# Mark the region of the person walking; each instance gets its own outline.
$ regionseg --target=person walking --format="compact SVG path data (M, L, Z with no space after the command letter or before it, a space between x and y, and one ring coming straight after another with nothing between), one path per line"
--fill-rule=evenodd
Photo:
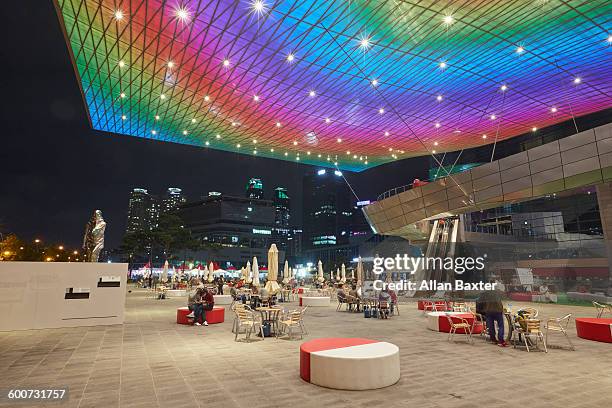
M482 291L478 301L482 306L482 310L485 315L491 343L497 344L501 347L506 347L504 322L504 310L500 290ZM497 323L497 336L495 327Z

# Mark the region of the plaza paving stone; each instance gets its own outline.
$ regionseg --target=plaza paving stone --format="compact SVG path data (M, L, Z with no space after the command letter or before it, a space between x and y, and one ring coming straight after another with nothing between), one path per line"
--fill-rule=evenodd
M612 394L612 345L576 338L574 320L568 329L577 351L568 351L565 339L559 335L551 336L549 353L537 352L527 353L524 349L502 348L488 344L477 335L473 345L468 344L457 334L455 343L448 343L446 334L427 330L425 317L413 302L402 304L399 315L387 320L365 319L358 313L336 312L336 306L309 309L305 317L308 333L303 340L322 337L365 337L394 343L400 347L401 380L393 386L373 391L342 391L323 388L302 381L299 376L299 347L302 341L270 338L248 342L235 342L231 330L233 315L227 307L224 323L201 327L176 325L176 308L185 304L185 298L153 300L146 290L135 289L127 295L125 325L5 332L0 333L0 388L69 387L69 400L61 404L46 404L51 407L179 407L233 408L372 407L478 407L610 407ZM537 304L541 318L558 317L570 312L575 317L594 316L594 308ZM39 406L20 403L18 407ZM296 307L296 302L284 306Z

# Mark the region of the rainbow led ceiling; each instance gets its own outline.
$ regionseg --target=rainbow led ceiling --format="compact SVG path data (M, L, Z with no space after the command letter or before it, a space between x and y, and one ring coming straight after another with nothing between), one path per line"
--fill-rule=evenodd
M611 20L612 4L609 0L579 1L490 1L433 1L429 0L349 1L262 1L56 0L78 74L93 128L109 132L295 161L359 171L392 160L483 145L611 106L612 50Z

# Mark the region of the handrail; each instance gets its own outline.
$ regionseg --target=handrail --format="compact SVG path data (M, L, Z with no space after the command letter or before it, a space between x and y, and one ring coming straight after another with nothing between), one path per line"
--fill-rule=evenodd
M385 199L400 193L404 192L413 188L413 183L405 185L401 186L400 186L386 191L377 196L377 201L379 201Z

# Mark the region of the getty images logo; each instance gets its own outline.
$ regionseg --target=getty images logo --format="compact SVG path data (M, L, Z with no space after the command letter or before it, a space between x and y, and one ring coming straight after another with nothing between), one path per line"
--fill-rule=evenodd
M480 271L484 270L484 257L424 257L411 257L407 254L401 255L397 253L395 257L375 257L373 261L373 272L378 275L388 270L413 274L417 271L423 269L429 270L434 269L450 271L451 270L458 274L462 274L473 270Z

